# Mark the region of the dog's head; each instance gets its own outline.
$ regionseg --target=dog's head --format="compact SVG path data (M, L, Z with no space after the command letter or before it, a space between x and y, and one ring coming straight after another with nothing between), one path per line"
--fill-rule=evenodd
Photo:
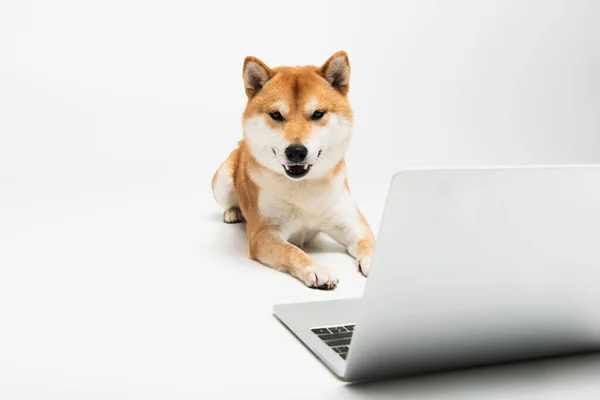
M270 68L255 57L246 57L243 68L243 76L248 102L243 116L244 130L244 138L254 158L263 166L294 180L317 178L325 176L341 162L347 149L352 131L352 110L347 98L349 89L350 67L347 54L342 51L334 54L321 67L311 66Z

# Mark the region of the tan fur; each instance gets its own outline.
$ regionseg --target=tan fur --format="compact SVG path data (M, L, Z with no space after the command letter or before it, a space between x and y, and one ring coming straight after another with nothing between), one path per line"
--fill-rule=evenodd
M244 137L215 174L212 181L215 198L225 209L223 218L225 222L240 222L245 219L250 257L278 270L287 271L311 287L332 289L338 282L325 267L319 265L292 241L297 240L300 246L317 232L325 232L345 246L350 254L356 258L360 271L367 275L370 261L374 248L374 237L366 219L350 199L344 159L334 160L331 169L312 176L310 171L305 180L295 181L276 169L269 168L259 162L257 152L248 145L248 133L245 129ZM313 66L268 68L262 61L248 56L244 63L243 74L248 102L242 117L244 121L258 121L270 132L275 132L288 143L306 143L319 128L326 128L339 119L352 122L353 112L347 99L349 71L348 57L344 52L337 52L321 68ZM313 111L309 109L314 102L327 114L320 120L310 120ZM268 114L278 107L285 111L285 123L273 120ZM275 152L279 150L266 148L258 152Z

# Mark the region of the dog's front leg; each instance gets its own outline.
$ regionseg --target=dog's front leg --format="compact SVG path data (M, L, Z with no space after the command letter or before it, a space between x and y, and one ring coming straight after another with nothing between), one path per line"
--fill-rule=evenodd
M309 287L321 289L332 289L337 285L338 281L326 268L315 263L304 251L285 240L278 231L271 229L264 229L257 232L249 232L249 246L250 257L262 263L275 269L288 272L302 281Z
M357 265L359 270L364 276L368 276L370 269L371 260L374 252L375 245L375 241L373 233L368 223L348 193L342 199L331 216L323 226L322 231L330 236L339 243L344 246L349 254L356 259Z

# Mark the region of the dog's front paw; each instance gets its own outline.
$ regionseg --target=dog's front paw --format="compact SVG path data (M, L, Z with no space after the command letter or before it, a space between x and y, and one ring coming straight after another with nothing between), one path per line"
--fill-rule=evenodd
M233 207L223 212L223 220L225 223L232 224L243 222L244 222L244 218L240 209L238 208Z
M306 267L303 271L304 279L303 279L305 283L308 287L320 289L330 290L335 288L339 281L335 276L331 274L327 268L317 265Z
M362 257L357 259L358 269L365 277L367 277L370 271L371 257L372 256L364 256Z

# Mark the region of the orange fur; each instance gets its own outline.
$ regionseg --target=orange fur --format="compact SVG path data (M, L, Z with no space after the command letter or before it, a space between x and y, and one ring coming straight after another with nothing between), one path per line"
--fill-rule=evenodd
M329 289L335 287L337 280L303 251L288 240L295 232L290 233L282 225L282 221L289 221L261 208L261 198L279 202L273 212L282 207L302 225L302 217L309 221L318 220L319 206L331 200L331 204L323 209L323 224L322 229L348 248L348 252L356 258L360 269L366 275L363 265L368 263L374 250L374 238L367 221L357 208L355 222L353 212L347 211L351 216L348 229L336 230L345 224L335 212L335 196L340 196L348 202L349 191L344 158L340 158L329 170L311 179L294 182L279 171L265 166L257 159L256 150L249 146L246 130L244 136L211 180L215 197L225 208L224 221L229 222L239 222L245 218L249 245L249 256L271 267L289 272L310 286ZM242 117L245 122L252 120L262 123L269 132L275 132L287 143L308 143L314 133L335 123L329 118L341 118L345 121L352 121L353 113L347 98L350 67L346 53L338 51L321 67L310 66L269 68L261 61L253 57L247 57L244 63L243 72L248 102ZM327 113L320 121L311 119L313 104ZM280 110L285 119L285 123L274 120L268 114L274 110ZM320 204L316 198L319 194L331 192L331 196L324 196Z

